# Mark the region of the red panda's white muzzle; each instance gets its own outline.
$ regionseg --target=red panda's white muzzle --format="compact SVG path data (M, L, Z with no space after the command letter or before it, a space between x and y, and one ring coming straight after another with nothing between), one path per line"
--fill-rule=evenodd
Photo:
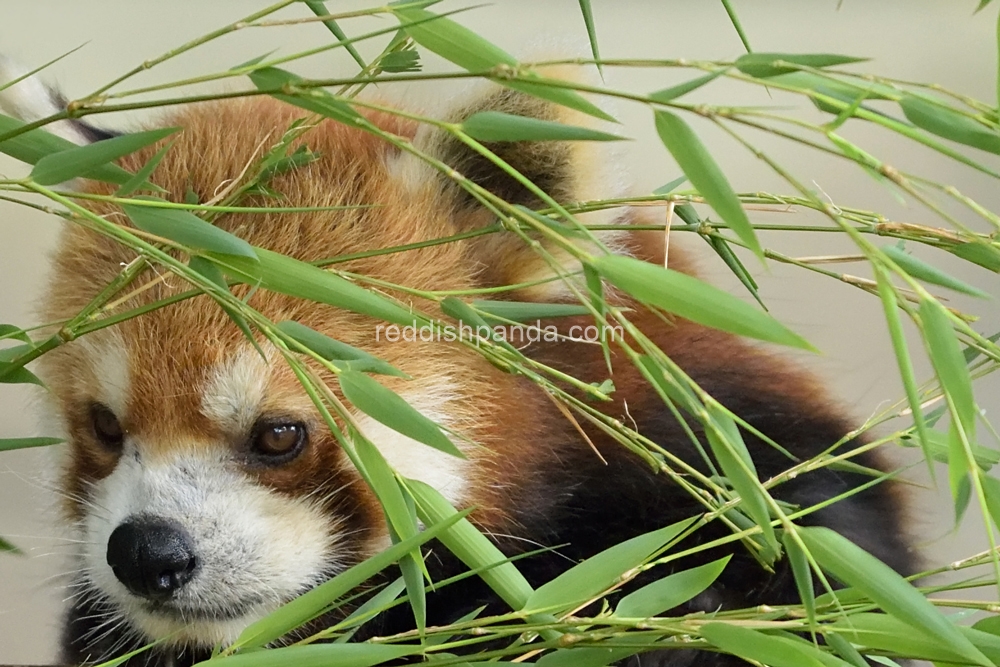
M128 444L113 474L96 483L92 504L83 522L85 550L83 556L86 593L111 603L143 635L181 644L207 646L232 642L244 627L343 568L342 552L333 520L308 500L280 495L255 483L223 457L193 453L164 460L146 461L140 444Z

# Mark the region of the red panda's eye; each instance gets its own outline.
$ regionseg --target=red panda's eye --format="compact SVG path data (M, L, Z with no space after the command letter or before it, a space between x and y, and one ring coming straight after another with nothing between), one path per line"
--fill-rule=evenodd
M97 439L104 445L110 448L116 449L122 446L124 438L124 431L118 419L110 409L102 405L96 405L91 408L91 421L94 433Z
M286 460L298 453L306 439L306 430L304 425L300 423L288 422L290 423L267 423L259 425L256 430L252 445L257 453L271 458Z

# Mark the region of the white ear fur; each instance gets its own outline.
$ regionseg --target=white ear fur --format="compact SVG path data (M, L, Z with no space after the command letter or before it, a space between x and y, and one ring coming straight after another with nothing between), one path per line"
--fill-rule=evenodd
M37 75L26 76L29 70L7 57L0 55L0 110L7 114L23 121L30 122L42 119L62 110L58 102L60 96L43 83ZM93 139L85 133L78 122L63 120L46 125L45 130L78 144L88 144ZM9 84L19 79L16 84Z

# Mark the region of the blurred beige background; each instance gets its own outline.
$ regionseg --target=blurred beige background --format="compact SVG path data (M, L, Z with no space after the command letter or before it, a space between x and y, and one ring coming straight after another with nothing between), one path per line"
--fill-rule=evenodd
M736 1L752 45L759 51L848 53L874 59L862 69L900 78L936 82L983 100L995 100L996 8L973 17L974 0L770 0ZM125 0L91 0L87 3L4 0L0 5L0 51L34 67L84 43L84 47L51 68L47 75L71 98L81 96L141 62L263 6L263 0L140 2ZM51 482L57 459L54 450L0 453L0 533L26 550L26 557L0 554L0 664L52 662L70 545L58 527ZM777 316L810 339L824 354L805 360L826 378L860 420L902 396L879 302L851 286L776 264L767 273L749 263L758 275L763 297ZM593 0L602 55L609 57L728 59L743 51L720 3L701 0L648 1ZM515 54L585 51L584 27L574 0L501 1L463 13L459 20ZM45 262L61 222L22 207L0 201L0 323L34 324L32 309L45 275ZM843 163L758 134L750 135L772 156L841 205L877 210L894 220L937 225L937 221L923 208L901 205L887 189ZM328 34L316 25L244 30L156 68L126 84L130 88L227 68L274 49L287 53L326 42ZM872 153L900 167L951 184L995 210L1000 210L1000 190L995 181L858 122L851 122L842 132ZM953 532L948 490L915 490L912 526L931 564L942 565L983 549L982 522L972 511L961 531ZM648 108L624 104L619 111L626 133L637 140L626 146L627 162L639 192L649 192L680 173L655 137ZM699 124L697 128L739 191L791 192L752 156L712 128ZM38 396L26 387L0 385L0 438L52 433L36 416ZM807 103L752 87L718 82L696 99L745 105L795 105L817 119ZM763 233L764 244L794 256L834 254L851 250L836 235ZM697 75L689 70L609 70L609 82L622 89L646 93ZM921 256L1000 297L997 275L969 270L940 252ZM355 71L341 53L323 53L293 67L311 76L334 76ZM684 240L702 254L705 274L738 294L743 294L719 260L694 238ZM450 95L448 88L421 86L406 90L385 88L381 94L418 104ZM988 335L1000 329L998 306L955 297L953 304L987 314L976 327ZM994 420L1000 411L1000 378L991 377L978 385L980 405ZM801 224L817 221L804 214L753 214L755 220ZM350 35L390 25L390 18L342 23ZM117 127L134 127L143 115L100 117L97 122ZM25 173L23 166L0 155L0 173L11 176ZM995 156L978 153L974 157L994 168L1000 167ZM279 17L305 16L303 7L291 7ZM862 265L844 265L836 270L864 272ZM928 366L920 360L919 375L927 378ZM359 3L328 3L337 10ZM461 3L444 2L439 8L454 9Z

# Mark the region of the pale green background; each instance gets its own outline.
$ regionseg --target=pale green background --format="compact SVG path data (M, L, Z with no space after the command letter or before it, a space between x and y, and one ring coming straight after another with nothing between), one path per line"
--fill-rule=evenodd
M995 99L995 9L973 17L974 0L784 0L735 3L755 48L760 51L831 52L873 57L869 70L896 77L943 83L956 90L985 100ZM84 48L52 67L47 77L59 83L69 98L83 95L135 65L263 5L263 1L172 2L3 0L0 4L0 50L34 67L82 43ZM43 663L52 661L70 544L59 536L50 481L56 460L51 450L0 454L0 533L28 551L26 559L0 554L0 663ZM851 412L861 419L899 398L901 393L878 301L844 284L774 265L769 274L758 269L762 294L778 317L808 337L824 354L805 360L825 376ZM593 0L602 52L607 57L722 59L737 57L742 50L719 2L706 0L653 2ZM0 322L29 325L59 220L0 201ZM584 52L578 4L572 0L519 2L502 1L464 13L459 20L516 54ZM875 208L900 221L938 224L920 207L900 207L886 189L844 163L753 134L773 157L844 205ZM322 27L246 29L135 79L128 88L223 69L274 49L287 53L328 39ZM857 121L844 128L844 134L895 165L953 184L995 210L1000 210L997 183ZM944 564L982 549L982 527L974 514L960 533L949 533L951 506L947 491L916 490L911 525L932 564ZM638 105L622 105L620 114L627 134L637 139L626 146L627 162L640 192L674 179L679 172L656 139L648 110ZM790 191L758 161L706 124L696 125L738 190ZM37 414L37 395L26 387L0 385L0 438L47 433ZM834 236L763 235L764 244L794 255L832 254L851 250ZM608 74L613 85L645 93L695 75L685 70L617 70ZM749 104L807 104L754 88L721 84L699 94L704 101ZM353 72L345 58L325 53L297 66L298 71L317 77ZM997 276L965 269L941 253L922 255L998 295ZM696 239L685 240L702 255L706 275L742 295L719 261ZM385 96L422 102L449 97L450 89L384 90ZM999 383L993 377L979 386L980 403L994 419L1000 410ZM971 306L988 314L978 327L987 334L1000 329L996 302ZM351 34L390 25L390 19L342 24ZM753 214L755 219L791 223L807 220L805 214ZM141 115L99 118L117 127L134 127ZM24 174L23 166L0 156L0 174ZM997 169L995 156L977 153L975 157ZM863 272L862 265L842 265L843 272ZM303 16L304 8L293 8L280 16ZM329 2L332 9L357 4ZM920 361L920 377L926 377L927 365Z

